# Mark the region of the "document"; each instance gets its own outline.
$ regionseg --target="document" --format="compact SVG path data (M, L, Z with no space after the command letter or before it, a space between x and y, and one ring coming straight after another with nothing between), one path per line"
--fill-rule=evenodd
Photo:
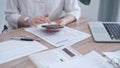
M76 59L71 60L60 63L51 64L47 67L52 68L115 68L113 66L106 62L106 61L102 56L97 53L93 51L93 52L88 53L88 54L81 57L76 58Z
M8 41L7 41L0 43L0 64L10 61L23 57L31 54L39 51L45 50L48 48L36 41L22 41L14 40L10 40Z
M74 59L78 57L81 57L81 54L80 54L75 50L73 48L66 46L68 47L64 46L56 49L55 49L40 53L38 53L30 55L30 59L33 63L34 64L35 64L37 68L50 68L48 66L52 64L58 63L61 62L59 63L67 61Z
M62 28L60 31L56 32L51 32L47 31L41 27L39 28L33 27L29 27L31 28L26 28L25 31L27 31L41 38L51 44L57 47L66 45L69 46L70 46L76 43L77 42L81 41L89 37L90 37L90 35L86 33L80 31L67 27Z
M120 51L116 51L114 52L105 52L103 53L106 57L110 59L110 61L116 63L117 65L118 63L120 67Z

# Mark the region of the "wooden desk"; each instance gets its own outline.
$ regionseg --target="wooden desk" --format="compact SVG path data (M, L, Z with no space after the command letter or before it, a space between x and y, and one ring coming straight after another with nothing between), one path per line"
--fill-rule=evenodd
M93 40L92 36L87 39L83 41L79 42L72 46L72 47L78 51L79 52L83 54L85 54L93 50L97 51L97 52L101 53L105 51L113 51L120 50L120 43L95 43ZM0 41L3 41L9 39L10 37L17 36L31 36L33 38L41 40L39 42L43 44L49 48L50 49L56 48L55 47L46 42L34 35L30 33L26 32L22 29L18 29L13 31L0 35ZM32 63L28 58L28 56L21 58L16 60L5 63L0 65L0 68L35 68L35 67ZM86 18L81 18L77 23L76 25L76 23L72 23L68 25L69 27L85 32L91 34L89 29L88 26L88 22L92 20L84 19Z

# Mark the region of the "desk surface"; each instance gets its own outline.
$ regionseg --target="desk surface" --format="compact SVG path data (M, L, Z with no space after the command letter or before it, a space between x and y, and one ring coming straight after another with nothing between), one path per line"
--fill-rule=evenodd
M101 53L105 51L115 51L120 50L120 43L98 43L94 42L93 38L91 37L93 36L90 37L87 39L83 41L79 42L74 45L72 45L72 47L82 54L85 54L93 50L97 51L97 52ZM39 39L39 42L43 44L49 48L50 49L56 48L43 40L32 34L24 31L23 29L16 29L18 30L14 30L0 35L0 41L3 41L9 39L10 37L17 36L29 36L36 39ZM35 68L35 67L32 63L28 58L28 56L25 56L25 57L12 61L5 63L0 65L0 68ZM66 26L68 26L75 29L91 34L88 26L88 22L93 21L85 18L81 18L77 23L72 23L68 25Z

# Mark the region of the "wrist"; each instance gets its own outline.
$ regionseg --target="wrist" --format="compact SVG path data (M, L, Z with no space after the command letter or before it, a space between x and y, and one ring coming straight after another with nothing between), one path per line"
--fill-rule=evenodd
M26 17L24 18L24 22L28 25L29 25L30 19L29 15L28 17Z

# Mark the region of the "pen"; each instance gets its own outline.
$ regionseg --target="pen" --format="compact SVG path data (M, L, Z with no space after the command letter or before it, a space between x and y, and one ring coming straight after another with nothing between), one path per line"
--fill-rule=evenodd
M18 38L20 37L16 38L18 37L13 38L15 37L11 38L11 39L16 40L28 41L34 41L34 39L30 38Z

